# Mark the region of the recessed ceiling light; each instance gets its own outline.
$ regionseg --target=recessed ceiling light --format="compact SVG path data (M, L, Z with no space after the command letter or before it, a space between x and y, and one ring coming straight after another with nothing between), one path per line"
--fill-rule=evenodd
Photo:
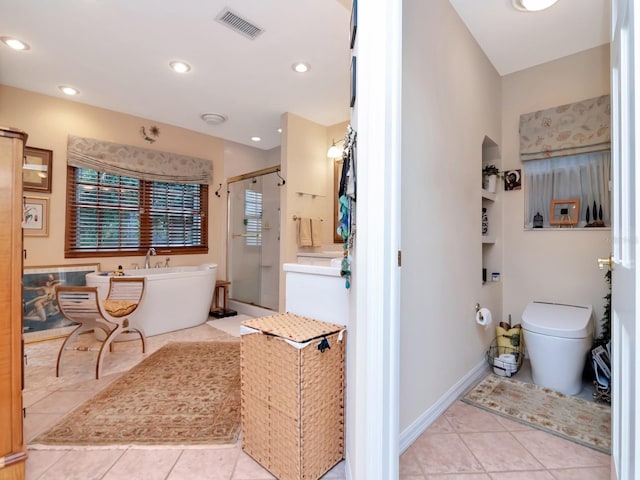
M306 63L302 62L297 62L299 63L295 63L292 65L292 69L298 73L305 73L309 71L310 69L310 65Z
M72 96L76 95L80 93L78 89L75 88L70 86L61 85L57 87L66 95Z
M253 136L252 138L251 136L251 140L255 142L259 142L261 141L261 137L257 136Z
M225 122L228 118L227 116L223 114L213 113L205 113L201 115L201 119L210 125L217 125Z
M555 4L559 0L512 0L512 3L515 8L521 11L532 12L540 11L548 8Z
M180 61L170 61L169 65L175 72L180 73L186 73L191 70L191 66L188 64L184 62Z
M25 51L30 49L29 45L15 38L11 37L4 36L0 37L0 41L1 41L6 45L15 50L21 51Z
M278 133L282 133L282 128L278 128L277 131Z

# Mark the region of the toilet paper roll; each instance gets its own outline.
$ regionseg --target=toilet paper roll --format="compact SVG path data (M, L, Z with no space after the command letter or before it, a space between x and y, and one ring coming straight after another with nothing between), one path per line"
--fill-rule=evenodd
M481 308L477 311L476 316L476 323L483 326L488 327L492 322L492 315L490 311L486 308Z

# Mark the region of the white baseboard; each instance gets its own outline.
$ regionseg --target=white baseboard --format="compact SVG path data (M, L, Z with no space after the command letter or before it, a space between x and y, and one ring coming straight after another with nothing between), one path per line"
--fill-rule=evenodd
M489 372L489 367L486 361L484 360L475 367L448 390L438 401L422 414L407 428L400 434L399 441L399 450L401 454L435 421L448 407L456 401L470 388L474 385Z
M228 308L235 310L239 313L241 313L255 318L273 315L277 314L278 312L261 307L244 303L229 299L228 304Z

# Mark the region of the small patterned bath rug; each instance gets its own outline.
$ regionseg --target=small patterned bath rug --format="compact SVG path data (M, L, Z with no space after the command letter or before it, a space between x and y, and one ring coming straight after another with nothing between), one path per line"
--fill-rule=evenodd
M51 429L35 438L29 445L30 449L79 446L88 447L172 446L188 447L197 445L232 444L237 441L240 430L240 342L184 342L165 345L64 418Z
M463 397L464 402L528 425L607 454L611 454L611 410L610 406L589 401L560 393L550 389L493 374L490 374Z

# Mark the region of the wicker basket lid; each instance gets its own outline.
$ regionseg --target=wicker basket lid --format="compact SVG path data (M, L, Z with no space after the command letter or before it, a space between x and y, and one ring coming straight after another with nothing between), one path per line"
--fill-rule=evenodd
M330 323L312 319L288 313L257 318L241 322L242 325L262 332L291 340L300 343L306 342L316 338L335 333L345 329L345 326Z

